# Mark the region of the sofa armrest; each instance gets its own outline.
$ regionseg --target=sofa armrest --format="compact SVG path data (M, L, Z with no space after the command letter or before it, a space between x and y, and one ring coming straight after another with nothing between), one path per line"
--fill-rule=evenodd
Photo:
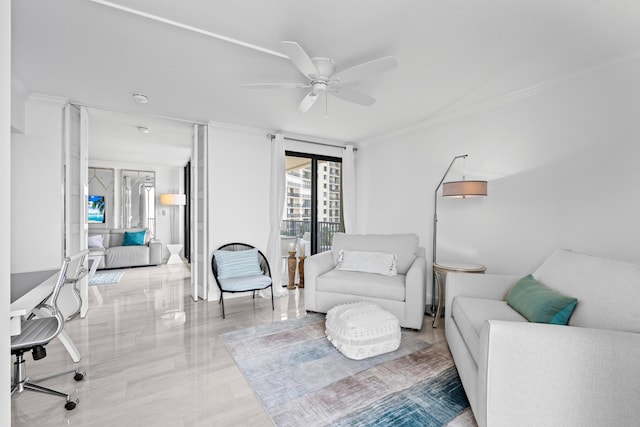
M424 256L419 256L413 263L406 274L405 281L405 324L415 329L421 329L424 318L426 299L426 291L427 263Z
M149 265L158 265L162 263L162 242L158 240L149 240Z
M514 275L480 274L476 273L461 273L453 272L447 274L446 278L445 307L445 316L449 317L452 312L451 308L453 299L459 295L470 297L474 297L499 300L504 300L508 292L522 277Z
M316 280L318 276L325 273L334 268L332 252L328 251L328 252L319 253L305 259L304 268L304 279L305 284L304 291L304 297L305 309L309 311L317 311L317 307L315 295L316 291Z
M640 425L640 407L637 403L637 397L640 393L640 334L625 332L542 324L490 320L484 324L480 334L478 369L478 398L485 413L476 414L480 426L555 426L578 425Z

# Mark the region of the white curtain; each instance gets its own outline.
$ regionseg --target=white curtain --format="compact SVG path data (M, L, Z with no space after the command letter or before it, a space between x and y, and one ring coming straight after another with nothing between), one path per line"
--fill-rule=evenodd
M269 239L267 249L267 257L270 265L273 284L273 288L274 296L278 297L288 295L287 289L281 286L282 266L280 228L283 212L285 200L285 173L285 156L284 137L282 133L276 133L274 138L271 143L271 162L270 185L270 204L269 208L270 222L270 228Z
M345 148L342 160L342 167L343 215L343 220L345 228L345 232L350 233L355 232L354 228L356 209L355 169L354 148L352 145L347 145Z

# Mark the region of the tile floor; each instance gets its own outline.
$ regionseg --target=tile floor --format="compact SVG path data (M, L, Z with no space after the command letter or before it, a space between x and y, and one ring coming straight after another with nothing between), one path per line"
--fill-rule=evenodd
M280 321L305 315L303 293L295 289L286 296L275 300L276 306L272 312L269 299L243 297L225 300L227 318L223 321L218 303L201 301L194 303L189 295L189 268L185 265L126 269L119 284L90 286L90 308L86 319L77 318L65 324L65 328L84 357L78 365L88 373L84 381L75 382L70 374L45 381L43 385L71 392L80 398L79 406L70 412L65 409L63 399L27 392L12 397L12 426L272 426L270 420L223 345L218 334L254 325ZM36 362L26 354L27 374L32 377L75 367L59 341L55 340L47 346L48 357ZM428 317L421 332L426 342L446 346L443 327L433 330Z

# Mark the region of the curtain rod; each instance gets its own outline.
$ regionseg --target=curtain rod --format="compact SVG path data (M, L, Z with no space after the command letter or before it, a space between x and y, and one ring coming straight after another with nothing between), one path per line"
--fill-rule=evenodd
M312 141L288 137L284 137L285 140L295 141L300 142L314 144L324 146L346 149L346 147L344 146L331 144ZM265 136L271 140L275 138L274 134L269 133ZM354 147L353 150L357 152L357 148Z

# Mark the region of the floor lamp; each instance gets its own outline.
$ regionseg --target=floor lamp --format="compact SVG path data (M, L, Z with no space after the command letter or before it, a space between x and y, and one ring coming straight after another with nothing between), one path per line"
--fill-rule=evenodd
M177 240L175 234L175 212L178 208L178 206L184 206L186 203L186 198L185 194L160 194L160 204L163 205L170 206L170 212L171 234L172 243L166 245L170 253L170 256L166 264L175 264L182 263L182 260L179 255L180 250L182 249L183 245L178 243L173 243Z
M438 191L443 186L442 196L447 197L462 198L480 196L487 196L487 181L466 180L458 181L444 182L454 163L459 159L466 159L467 154L454 157L434 192L434 206L433 229L432 266L436 263L437 257L437 209ZM436 315L435 292L436 274L434 269L432 272L432 285L431 306L427 309L426 314L432 317Z

